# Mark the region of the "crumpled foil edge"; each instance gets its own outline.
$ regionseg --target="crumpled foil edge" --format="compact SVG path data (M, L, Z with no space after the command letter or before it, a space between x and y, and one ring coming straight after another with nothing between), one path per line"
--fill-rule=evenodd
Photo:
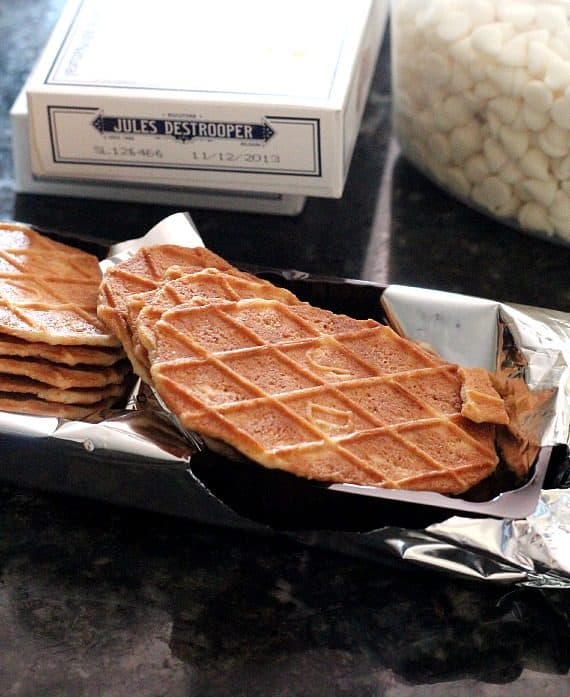
M397 527L385 527L361 533L323 530L282 532L304 543L380 562L393 560L480 581L545 588L570 588L570 489L542 489L534 512L522 518L476 518L454 516L420 530ZM533 387L542 389L556 384L556 397L543 414L540 439L543 444L569 444L570 402L570 315L543 309L509 305L473 298L457 295L390 285L383 294L383 302L390 304L390 315L397 316L400 327L407 336L431 345L449 360L493 369L496 355L492 342L496 342L496 328L501 321L515 337L525 361L525 377ZM26 417L5 413L0 414L0 434L30 438L55 438L82 444L86 451L109 449L184 467L199 447L199 440L172 431L161 441L148 437L161 419L175 426L161 410L160 404L137 411L140 394L135 390L126 411L94 423L66 421L48 417ZM143 237L115 245L101 265L103 269L131 256L140 246L166 243L190 246L204 245L188 214L178 213L163 220ZM433 297L451 307L452 312L433 314ZM243 528L273 531L243 518ZM459 357L447 355L450 347L455 350L460 345L468 352ZM492 343L480 347L472 338L490 336ZM234 514L227 519L240 525L239 516ZM471 334L465 337L465 325L472 328ZM228 507L219 500L221 510Z

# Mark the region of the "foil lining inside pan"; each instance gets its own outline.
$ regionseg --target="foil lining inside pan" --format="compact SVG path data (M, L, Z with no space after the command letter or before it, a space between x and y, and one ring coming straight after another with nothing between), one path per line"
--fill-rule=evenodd
M408 492L339 484L295 483L307 503L322 495L323 506L314 506L313 525L291 533L303 541L374 559L389 554L402 560L481 580L538 585L570 585L570 567L562 540L568 529L569 492L559 489L544 491L553 449L568 448L570 401L570 315L534 308L526 308L452 294L395 286L384 289L368 283L311 277L297 272L278 272L283 282L311 286L311 302L346 312L345 296L362 301L360 311L367 316L372 307L381 317L384 312L402 334L435 348L447 360L504 372L506 377L523 385L528 393L548 395L521 420L525 434L539 449L531 477L523 486L477 501L423 492ZM197 435L180 433L170 417L145 389L136 389L124 410L115 410L94 423L0 413L0 437L9 443L5 464L13 454L15 466L2 467L5 481L93 496L120 503L128 503L222 525L284 532L288 528L286 518L275 528L248 509L233 508L207 474L217 470L200 459L211 454ZM103 269L133 254L140 246L165 243L192 246L203 244L188 215L174 214L157 225L145 236L113 247L102 264ZM252 475L258 482L258 499L273 505L282 483L283 510L294 498L278 472ZM137 487L126 497L113 490L113 483L95 482L94 462L117 483L126 484L136 471ZM166 480L148 487L148 472L164 476L175 471L175 495L152 501ZM367 507L372 513L365 523L370 527L352 526L339 513ZM23 475L19 448L34 458L29 477ZM42 466L40 451L53 443L57 446ZM72 467L81 469L80 487L74 477ZM399 513L392 518L376 514L379 510ZM327 523L337 517L335 528L327 532ZM50 466L59 472L50 482Z

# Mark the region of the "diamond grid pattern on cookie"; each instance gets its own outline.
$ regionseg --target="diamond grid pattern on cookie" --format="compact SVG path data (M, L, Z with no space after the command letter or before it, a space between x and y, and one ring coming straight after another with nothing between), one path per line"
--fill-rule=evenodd
M52 344L115 347L120 345L116 337L110 334L96 316L72 304L54 304L35 302L16 303L0 298L0 332L27 340Z
M181 274L180 269L171 269L165 274L167 279L153 291L132 296L127 302L128 325L132 336L132 350L137 360L148 369L148 360L147 351L154 348L154 326L164 312L179 305L189 303L196 306L232 302L241 299L251 299L258 298L279 299L287 303L292 304L300 302L293 294L283 289L279 289L268 283L255 282L238 275L209 268L201 271L188 274Z
M0 227L0 332L27 340L52 344L118 346L119 342L107 330L96 316L97 294L101 276L97 259L92 255L53 241L25 226L3 223Z
M0 222L0 409L30 414L72 418L84 418L109 407L126 392L129 368L120 344L97 317L96 306L101 274L97 258L80 250L51 240L25 225Z
M158 246L141 248L135 255L107 271L101 284L99 302L102 307L108 306L116 311L126 311L128 299L133 294L155 289L166 276L168 269L177 269L172 274L197 272L207 268L215 268L222 271L231 271L250 279L255 278L246 273L240 272L223 259L205 248L187 248L174 245L158 245Z
M224 441L265 466L281 468L309 478L456 493L461 493L490 473L498 463L490 429L477 431L462 428L460 384L455 368L397 336L392 330L375 322L345 318L305 304L288 306L275 301L245 300L200 309L186 305L164 312L154 328L155 346L149 351L152 377L158 392L185 427ZM180 353L162 351L163 338L178 337ZM427 398L420 394L418 385L428 386ZM183 347L189 348L195 358L188 358Z
M135 255L111 268L106 273L100 285L97 312L99 317L121 342L137 374L150 383L145 347L140 343L138 334L134 334L134 323L150 301L151 305L140 320L141 335L151 335L157 311L154 305L169 302L175 304L192 296L192 288L180 283L178 288L173 288L172 281L189 274L215 270L259 285L272 286L270 284L235 268L223 259L206 248L187 248L174 245L160 245L138 250ZM217 299L235 299L242 296L225 286L223 292L218 281ZM193 297L193 302L205 302L208 295L212 300L213 290L207 291L204 282L201 289L196 287L198 297ZM172 285L164 293L153 293L164 283Z
M56 278L67 275L71 269L74 277L79 280L92 281L100 275L98 261L94 256L70 246L50 239L25 225L14 223L0 223L0 271L10 273L28 273L32 271L35 276Z

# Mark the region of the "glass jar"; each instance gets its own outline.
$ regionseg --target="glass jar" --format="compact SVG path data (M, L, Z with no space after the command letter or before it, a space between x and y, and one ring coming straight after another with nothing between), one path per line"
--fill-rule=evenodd
M570 0L392 0L392 69L395 130L403 152L423 172L461 200L508 223L564 244L570 244Z

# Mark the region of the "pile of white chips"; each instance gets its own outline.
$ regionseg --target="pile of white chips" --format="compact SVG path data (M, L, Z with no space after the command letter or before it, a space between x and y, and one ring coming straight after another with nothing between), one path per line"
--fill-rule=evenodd
M566 0L396 0L393 4L393 64L395 125L404 153L445 188L467 202L525 229L570 242L570 2Z

